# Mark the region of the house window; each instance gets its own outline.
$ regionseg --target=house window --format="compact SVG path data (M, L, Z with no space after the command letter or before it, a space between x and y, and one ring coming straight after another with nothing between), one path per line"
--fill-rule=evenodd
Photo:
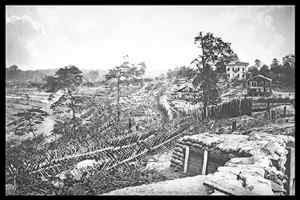
M239 74L237 74L237 78L239 78Z
M254 87L258 86L257 85L257 84L254 80L252 83L253 88Z
M230 71L230 68L227 68L227 71Z

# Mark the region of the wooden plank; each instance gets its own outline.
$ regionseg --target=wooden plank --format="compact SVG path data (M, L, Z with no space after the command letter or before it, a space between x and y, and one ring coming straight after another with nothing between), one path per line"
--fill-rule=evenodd
M179 159L172 157L170 161L175 163L182 164L184 167L184 160L183 159Z
M184 157L184 153L179 153L174 151L172 156L183 157Z
M222 182L218 182L211 180L205 180L203 184L207 186L211 187L218 191L219 191L228 195L247 196L245 195L251 196L256 195L260 195L246 190L240 187L235 186L231 185L227 185L229 184L225 182L225 181L221 183Z
M173 155L171 159L177 160L184 161L184 156L180 157L176 156Z
M289 165L290 169L289 186L289 195L295 195L295 148L291 147L290 146L289 152L290 150L290 161Z
M175 160L172 159L170 162L172 164L180 166L183 166L185 164L183 162Z
M190 150L189 146L186 146L185 149L185 153L184 168L184 173L187 173L188 168L189 154L189 150Z
M206 175L206 171L208 158L208 152L205 148L204 153L203 164L202 171L202 175Z

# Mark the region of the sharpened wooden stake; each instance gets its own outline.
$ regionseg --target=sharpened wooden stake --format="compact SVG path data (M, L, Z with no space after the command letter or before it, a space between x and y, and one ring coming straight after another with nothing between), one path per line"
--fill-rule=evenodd
M204 151L203 164L202 171L202 175L206 175L206 171L208 158L208 151L206 148Z

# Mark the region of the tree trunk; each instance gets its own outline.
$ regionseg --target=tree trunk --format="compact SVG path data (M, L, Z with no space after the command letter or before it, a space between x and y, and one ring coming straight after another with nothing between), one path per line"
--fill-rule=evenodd
M204 113L204 117L206 121L207 118L207 103L208 102L204 101L204 111L203 109Z
M117 86L117 121L119 125L120 117L120 108L119 104L120 98L120 77L118 77Z
M67 91L71 98L71 102L70 106L69 106L72 111L72 119L75 119L76 115L75 114L76 112L74 106L75 106L74 102L74 98L70 90L68 88Z

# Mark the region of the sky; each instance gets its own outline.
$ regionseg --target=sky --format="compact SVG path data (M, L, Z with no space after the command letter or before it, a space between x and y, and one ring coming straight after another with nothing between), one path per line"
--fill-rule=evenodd
M215 35L222 38L225 42L230 42L233 50L239 56L240 61L247 62L253 65L256 58L269 65L274 57L280 59L287 54L294 54L295 48L295 6L289 6L6 6L6 67L15 64L25 70L46 69L57 68L72 64L76 65L81 69L107 70L120 64L124 56L128 55L130 62L145 62L147 68L146 75L155 76L165 72L169 69L185 65L189 66L190 62L201 52L194 43L194 38L200 31L211 32Z

